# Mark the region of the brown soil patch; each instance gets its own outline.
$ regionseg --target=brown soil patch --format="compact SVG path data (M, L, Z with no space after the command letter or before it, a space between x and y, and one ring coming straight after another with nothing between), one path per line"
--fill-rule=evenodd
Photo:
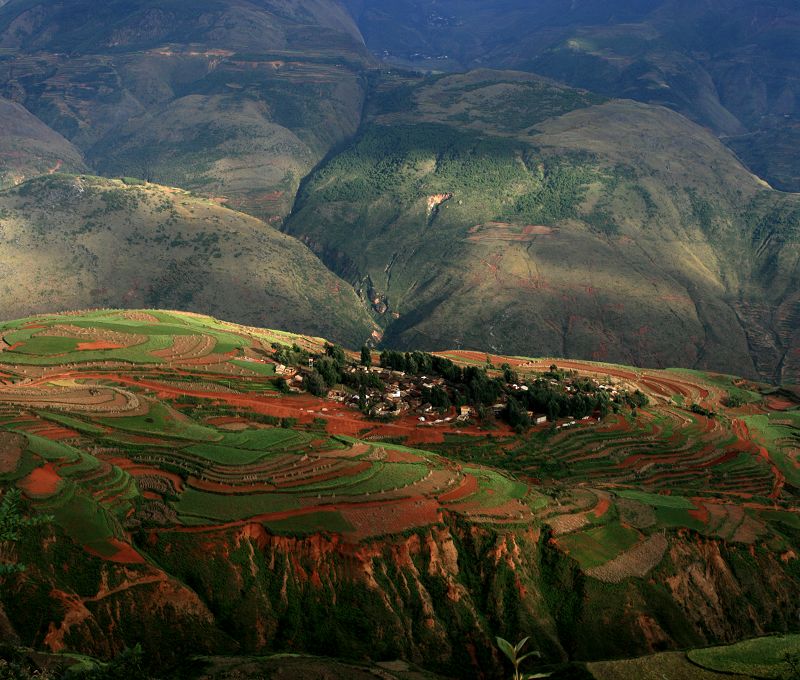
M474 475L466 474L462 479L461 484L457 487L439 496L439 502L446 503L459 501L477 492L479 487L478 480Z
M353 538L361 539L371 536L399 533L413 527L425 526L437 523L440 519L438 503L434 500L428 499L416 499L400 503L386 503L368 508L341 508L340 513L354 527Z
M14 433L4 432L0 432L0 474L4 474L12 472L16 469L22 454L26 446L26 440L20 435Z
M777 411L785 411L794 408L797 404L788 399L776 396L768 396L765 400L767 406L770 410Z
M151 314L145 312L135 311L127 311L120 314L121 317L129 320L156 324L160 323L159 319Z
M83 546L86 551L105 560L121 564L144 564L145 560L132 546L117 539L113 538L107 542L117 551L111 557L102 555L95 550L88 546Z
M110 350L122 349L125 347L120 344L112 342L98 340L98 341L79 343L76 347L76 351Z
M703 524L707 524L709 520L709 511L705 504L704 504L697 499L692 499L696 506L696 508L688 511L689 516L703 523Z
M56 493L62 478L57 473L52 463L48 463L42 467L36 469L18 483L20 487L28 496L43 497L51 496Z
M390 449L386 451L387 455L386 458L387 462L400 463L411 463L422 462L425 460L417 455L409 452Z
M535 236L548 236L556 232L553 228L541 225L530 225L522 226L499 222L489 222L484 224L474 226L469 230L467 240L473 242L499 241L504 242L523 242L530 241Z
M605 515L611 506L611 501L607 498L600 498L600 499L597 505L594 509L593 512L595 518L600 518Z

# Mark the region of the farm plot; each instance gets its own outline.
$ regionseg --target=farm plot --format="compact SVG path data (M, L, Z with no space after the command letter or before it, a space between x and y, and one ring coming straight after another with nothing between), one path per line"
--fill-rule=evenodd
M222 441L222 435L214 429L196 423L165 404L158 402L151 402L145 415L96 418L97 422L116 430L177 439L204 442L218 442Z
M586 574L591 577L609 583L619 583L628 578L635 577L641 578L645 576L661 562L668 547L668 541L664 535L659 533L651 536L633 547L601 565L586 569Z
M792 485L800 488L800 411L771 413L763 415L743 416L742 420L750 431L765 445L770 459Z
M280 513L301 508L302 506L298 498L290 494L271 493L239 495L209 493L193 489L186 489L180 496L179 500L172 505L186 524L229 522L253 518L259 516Z
M633 529L625 527L618 523L612 523L584 531L563 535L557 539L560 546L586 570L605 564L617 557L622 553L630 549L640 541L640 533Z

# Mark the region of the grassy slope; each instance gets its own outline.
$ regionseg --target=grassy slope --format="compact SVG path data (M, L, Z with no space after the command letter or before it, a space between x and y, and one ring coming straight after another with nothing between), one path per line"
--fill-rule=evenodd
M350 288L330 273L305 247L254 218L222 208L178 190L149 185L128 186L119 181L61 175L37 179L0 194L0 216L6 237L3 255L7 275L0 294L0 302L4 315L15 316L72 308L160 306L207 312L256 324L271 325L329 335L354 343L361 342L370 332L370 321Z
M800 374L793 360L797 246L799 197L770 192L709 134L668 110L624 101L601 103L591 95L553 86L523 74L480 71L423 82L398 82L378 89L371 121L357 143L312 176L288 225L289 232L307 237L329 265L376 297L386 296L390 312L383 317L389 343L403 346L492 348L503 353L575 356L649 365L697 365L796 382ZM426 213L426 197L443 192L454 196L436 211ZM552 226L553 234L523 236L524 225ZM484 226L494 220L510 225L505 230ZM742 262L741 253L756 251L752 262ZM775 319L769 317L768 308L779 308Z

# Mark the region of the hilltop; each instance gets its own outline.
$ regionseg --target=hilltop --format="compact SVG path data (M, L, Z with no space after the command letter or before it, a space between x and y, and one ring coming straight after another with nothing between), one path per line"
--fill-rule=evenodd
M0 225L5 236L0 251L6 277L0 296L0 308L19 316L61 308L85 309L118 305L183 307L227 316L255 324L271 324L325 334L345 342L360 343L371 334L372 324L351 287L329 272L305 246L258 220L183 191L134 180L109 180L95 177L54 174L37 178L0 193Z
M373 98L368 120L351 146L316 171L304 186L286 229L309 244L331 269L350 282L371 302L387 346L430 349L452 346L516 354L538 353L659 366L680 365L726 371L788 383L799 381L796 357L799 304L795 265L800 205L798 195L775 192L746 170L711 134L667 109L624 100L610 100L521 72L480 71L430 78L396 76L381 85Z
M798 613L798 396L728 376L685 371L635 369L598 363L496 356L470 352L354 354L316 338L231 324L198 315L148 309L37 316L3 324L0 358L0 481L21 490L28 511L53 515L53 524L28 531L16 555L29 569L6 580L0 593L12 640L52 652L72 651L104 657L141 641L151 662L163 668L192 654L247 655L291 651L355 659L404 659L459 678L500 671L492 636L529 634L552 666L739 640L766 632L791 631ZM398 389L412 410L386 419L346 403L369 385L390 400ZM539 394L555 404L548 423L510 422L513 402L534 406ZM707 667L725 670L728 650L698 656ZM615 665L589 664L596 677L614 677ZM796 642L773 640L764 660ZM441 395L469 407L464 419ZM218 670L248 661L204 661ZM414 400L427 389L435 405ZM661 656L640 663L663 665ZM33 602L41 616L27 615Z

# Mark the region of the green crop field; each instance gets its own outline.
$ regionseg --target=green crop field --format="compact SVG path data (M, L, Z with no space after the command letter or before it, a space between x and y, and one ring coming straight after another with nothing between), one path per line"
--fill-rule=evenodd
M232 360L230 363L241 368L243 368L256 374L262 376L275 376L275 364L266 364L259 362L239 360Z
M243 465L249 465L265 459L274 455L273 452L236 448L219 444L204 443L190 446L181 451L191 454L212 462L228 465L238 466Z
M306 513L282 520L271 520L264 524L270 531L280 534L298 535L322 532L339 533L346 533L352 531L353 527L339 512L331 511Z
M151 403L147 415L112 418L106 417L96 418L98 422L118 430L137 433L162 436L170 438L208 442L218 442L222 440L222 435L212 428L206 427L193 422L164 404L160 403Z
M638 543L640 536L636 530L625 527L617 523L611 523L599 527L559 537L558 541L568 553L572 557L585 569L601 565L616 557L622 552L632 547Z
M617 490L616 494L622 498L639 501L654 507L687 510L695 508L694 504L688 499L680 496L675 496L649 493L636 490Z
M188 489L181 494L179 501L174 504L175 508L180 515L214 521L226 522L251 518L260 515L281 512L301 507L297 498L289 494L266 493L244 493L240 495L208 493L192 489Z

